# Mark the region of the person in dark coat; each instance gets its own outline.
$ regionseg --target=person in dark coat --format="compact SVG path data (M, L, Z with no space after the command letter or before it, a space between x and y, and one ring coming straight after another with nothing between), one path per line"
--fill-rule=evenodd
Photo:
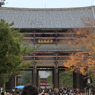
M28 85L24 87L21 95L38 95L38 90L35 86L31 85Z

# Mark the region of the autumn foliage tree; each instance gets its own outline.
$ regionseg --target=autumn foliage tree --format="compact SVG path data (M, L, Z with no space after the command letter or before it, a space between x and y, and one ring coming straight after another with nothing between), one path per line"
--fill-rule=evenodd
M90 23L86 25L86 28L78 29L73 30L76 31L76 36L74 40L73 41L69 41L69 44L75 43L73 47L75 48L73 49L77 52L71 54L69 57L69 58L64 64L64 66L68 68L72 71L79 72L84 75L89 75L87 76L91 77L95 76L95 31L94 26L95 24L90 24Z

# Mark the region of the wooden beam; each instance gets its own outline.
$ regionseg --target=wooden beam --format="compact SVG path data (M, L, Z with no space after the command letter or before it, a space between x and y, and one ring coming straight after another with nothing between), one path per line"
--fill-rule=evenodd
M43 33L45 32L39 32L41 33L36 32L35 34L56 34L55 32L47 32ZM58 32L57 34L76 34L78 33L68 32ZM33 32L27 33L29 32L23 33L24 32L18 34L31 34L29 35L34 34Z
M40 53L45 54L51 53L54 54L55 51L36 51L33 53L38 54L42 54ZM69 53L67 54L72 53L77 52L75 51L56 51L63 54L64 53Z
M55 37L34 37L37 39L55 39ZM57 39L70 39L68 38L72 39L70 38L74 39L76 37L57 37ZM31 38L33 38L32 36ZM27 36L27 38L28 38L28 37Z
M37 55L34 57L56 57L55 55ZM58 55L57 57L65 57L69 57L69 54L68 56L62 55L63 56ZM35 56L24 56L22 57L27 58L33 57Z
M55 62L55 60L36 60L34 61L39 63L40 62L46 62L44 63L51 62ZM66 60L58 60L58 62L66 62ZM33 60L31 60L24 60L24 62L29 62Z

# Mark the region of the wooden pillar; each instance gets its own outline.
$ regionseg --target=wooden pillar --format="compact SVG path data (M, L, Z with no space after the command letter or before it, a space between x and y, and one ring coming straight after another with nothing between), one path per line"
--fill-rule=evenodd
M59 88L59 76L58 67L57 56L57 52L55 52L55 61L54 66L53 79L54 84L53 82L54 85L54 88Z
M56 67L54 67L53 76L53 82L54 86L53 84L54 88L59 88L59 81L58 68Z
M32 84L36 86L38 86L38 73L36 64L35 53L34 56L34 62L35 62L33 67L32 76Z
M36 86L38 86L38 76L37 67L35 66L33 67L32 76L32 84Z
M15 75L12 75L9 80L6 84L6 91L10 91L15 88Z
M84 75L83 77L83 75L79 73L73 72L73 86L76 90L76 88L83 89L87 86L87 84L86 86L87 81L85 77Z
M57 46L57 32L56 30L55 37L55 43Z
M34 45L36 44L35 35L35 30L34 32L34 43L33 41Z

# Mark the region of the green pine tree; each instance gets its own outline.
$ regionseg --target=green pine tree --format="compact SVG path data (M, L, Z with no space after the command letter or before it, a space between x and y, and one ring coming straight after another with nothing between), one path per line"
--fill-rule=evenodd
M25 55L34 51L37 48L31 47L29 47L29 45L25 43L23 44L22 40L23 36L24 35L20 34L18 30L14 30L14 29L10 27L14 24L13 23L9 24L4 21L5 20L0 20L0 85L2 85L6 83L9 79L11 75L16 74L21 70L19 69L25 69L32 65L33 62L28 63L24 63L23 55Z

